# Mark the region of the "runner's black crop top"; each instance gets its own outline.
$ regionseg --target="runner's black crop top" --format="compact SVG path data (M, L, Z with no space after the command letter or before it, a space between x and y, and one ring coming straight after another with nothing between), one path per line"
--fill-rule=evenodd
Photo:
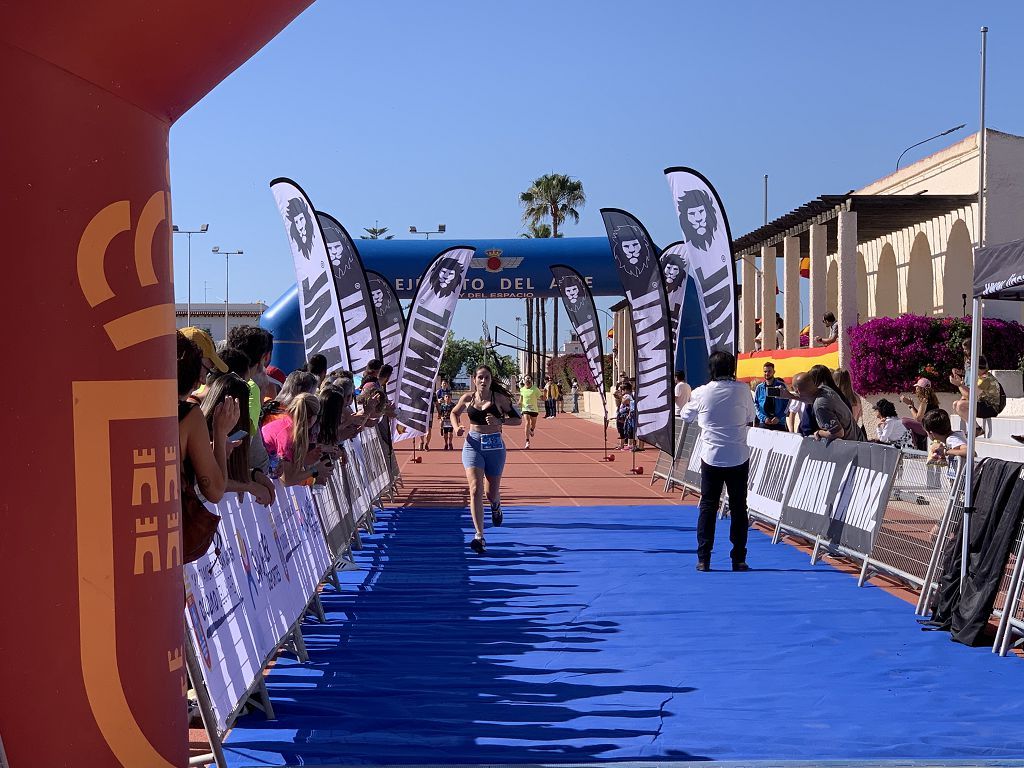
M469 422L474 425L483 426L487 425L486 418L487 413L490 413L499 419L503 418L501 413L498 409L495 402L492 400L491 405L482 410L476 408L471 404L467 405L466 411Z

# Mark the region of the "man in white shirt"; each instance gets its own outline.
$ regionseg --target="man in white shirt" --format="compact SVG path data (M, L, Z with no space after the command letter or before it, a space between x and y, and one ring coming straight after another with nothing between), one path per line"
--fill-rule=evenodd
M685 371L675 371L674 403L675 402L676 415L680 416L684 407L689 401L691 397L691 389L685 380Z
M736 358L728 352L715 351L709 357L710 383L693 390L689 400L679 417L688 422L696 420L701 428L703 446L701 460L701 495L697 528L698 550L697 571L710 571L718 509L724 485L728 493L731 521L730 531L732 568L735 572L751 570L746 562L746 546L749 527L746 500L749 469L749 452L747 444L747 431L756 419L756 412L750 390L746 384L736 381Z

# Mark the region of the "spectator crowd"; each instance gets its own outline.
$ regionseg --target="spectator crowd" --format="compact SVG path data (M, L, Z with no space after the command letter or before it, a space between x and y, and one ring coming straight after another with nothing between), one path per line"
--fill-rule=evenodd
M247 325L233 328L219 350L206 331L191 326L177 332L177 367L179 406L179 437L182 459L183 487L194 488L205 501L216 504L228 493L248 494L260 505L269 506L275 499L275 479L287 486L324 484L346 456L340 447L364 429L379 428L387 446L391 439L384 417L394 413L384 390L393 370L375 359L359 374L347 371L328 373L325 357L314 354L304 367L287 375L270 364L274 337L263 328Z

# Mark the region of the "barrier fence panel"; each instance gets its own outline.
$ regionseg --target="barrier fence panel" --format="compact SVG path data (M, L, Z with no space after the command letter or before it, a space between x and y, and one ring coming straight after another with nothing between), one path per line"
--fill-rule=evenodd
M673 455L659 449L659 454L654 468L651 474L651 483L652 487L656 481L660 479L666 481L666 486L670 481L673 459Z
M964 485L965 479L964 462L958 462L959 466L946 505L945 511L942 517L934 544L916 609L916 615L925 615L931 608L931 602L942 578L946 566L944 554L953 540L958 539L964 510Z
M1005 656L1009 648L1013 629L1024 630L1024 617L1021 609L1019 585L1022 565L1024 561L1024 520L1017 527L1014 544L1010 551L996 597L993 604L993 615L1000 619L992 649ZM1007 610L1008 605L1013 608Z
M698 451L700 440L700 427L695 423L683 423L675 448L675 452L665 485L666 493L676 486L684 488L684 499L687 491L699 492L700 485L699 476L699 458L696 475L688 469L694 456L700 456Z
M651 486L659 479L665 480L665 492L670 490L678 483L673 478L673 472L680 456L687 438L687 432L691 425L678 419L679 431L675 441L674 450L672 455L660 449L656 465L651 475ZM699 429L695 423L692 429Z
M860 578L861 585L866 580L869 569L887 573L918 587L923 587L943 517L946 511L953 482L945 467L927 465L927 452L903 449L890 497Z
M701 468L703 451L705 442L702 430L695 424L691 424L690 429L694 434L692 443L688 440L685 448L689 448L689 454L685 458L685 464L683 464L683 457L680 457L680 463L683 468L683 486L699 494L701 485Z
M286 488L276 482L276 500L269 508L257 505L247 496L240 502L237 494L229 494L215 508L222 519L214 545L206 555L185 566L185 622L216 722L207 724L212 737L223 735L235 713L255 685L262 682L262 669L302 616L332 562L309 490L303 487Z
M777 527L781 519L783 498L795 465L803 438L797 434L756 428L750 428L747 435L747 443L750 450L747 502L749 515Z
M391 484L391 476L385 457L379 434L376 429L367 429L359 433L359 446L361 447L370 486L371 495L374 501L379 500L381 496L388 492Z
M870 553L878 526L886 508L899 458L899 450L882 444L842 440L824 441L803 437L782 505L781 527L809 536L815 543L811 562L816 562L820 545L825 542L832 552L863 560Z
M357 465L356 453L353 440L343 444L342 450L346 453L346 461L342 470L343 490L344 496L348 499L357 525L362 523L370 506L370 499L366 480L363 476L362 468Z
M355 528L351 510L343 493L339 493L340 472L334 472L326 484L314 486L312 492L321 521L328 548L336 560L347 551L352 534Z

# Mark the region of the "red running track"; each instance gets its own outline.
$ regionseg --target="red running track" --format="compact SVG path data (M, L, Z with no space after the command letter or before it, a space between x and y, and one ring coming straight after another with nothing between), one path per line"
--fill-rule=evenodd
M552 419L539 418L529 451L524 448L523 427L505 428L504 435L508 451L502 482L502 505L596 506L601 505L624 506L679 503L679 492L663 493L663 479L652 486L650 474L660 452L650 446L634 454L613 450L617 440L614 424L609 427L609 453L615 461L603 461L603 425L565 412ZM415 451L422 463L412 463L412 440L397 443L396 451L404 482L400 502L410 506L467 506L468 494L461 458L462 439L454 438L454 450L443 451L443 441L435 425L428 451ZM633 455L645 474L635 475L629 472Z

